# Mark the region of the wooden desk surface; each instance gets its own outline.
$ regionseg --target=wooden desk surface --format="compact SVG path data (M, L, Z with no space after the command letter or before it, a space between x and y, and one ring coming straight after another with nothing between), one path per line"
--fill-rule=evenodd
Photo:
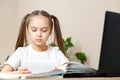
M120 80L120 77L112 77L102 78L98 77L100 78L44 78L34 79L36 78L30 79L22 79L25 80Z

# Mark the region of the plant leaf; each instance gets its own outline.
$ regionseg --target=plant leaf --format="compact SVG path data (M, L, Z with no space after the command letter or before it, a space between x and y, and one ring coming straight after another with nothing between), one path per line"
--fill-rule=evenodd
M83 63L84 65L84 63L87 59L87 58L84 52L76 52L75 57L76 55L77 59L81 61L81 63Z

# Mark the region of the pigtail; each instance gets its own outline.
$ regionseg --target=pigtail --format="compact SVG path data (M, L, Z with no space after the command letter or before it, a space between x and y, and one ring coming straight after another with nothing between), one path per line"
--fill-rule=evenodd
M29 15L28 13L23 19L21 23L19 32L16 44L15 49L15 51L18 47L22 47L27 45L27 41L26 32L26 20Z
M57 18L53 15L51 15L52 18L54 22L54 26L53 24L54 28L55 36L56 37L58 46L60 49L64 54L65 56L65 52L63 44L63 40L61 31L59 22Z

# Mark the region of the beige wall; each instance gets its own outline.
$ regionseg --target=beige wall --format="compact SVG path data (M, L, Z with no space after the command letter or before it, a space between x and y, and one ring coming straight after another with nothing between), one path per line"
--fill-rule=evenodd
M3 15L0 15L0 17L3 17L0 20L0 33L1 37L0 41L2 50L0 48L1 53L4 57L11 52L12 52L14 48L14 44L17 36L16 34L18 30L18 27L15 26L21 23L20 22L21 19L25 14L37 9L49 11L48 12L55 15L59 18L63 35L64 38L71 36L72 38L72 40L75 45L75 47L70 50L70 55L74 55L71 53L75 53L76 51L80 51L85 52L88 58L88 60L86 64L94 68L97 68L98 66L100 50L101 43L102 37L102 33L104 21L104 15L106 10L120 12L120 0L12 0L12 2L2 0L2 4L0 0L0 2L3 6L0 5L0 10L2 10L5 15L7 11L5 11L5 9L8 10L9 16L4 18L8 20L4 20L4 19ZM0 58L1 59L3 59L3 56L2 58ZM2 21L2 25L1 23ZM7 21L7 25L6 23ZM2 38L2 42L1 40ZM8 41L9 39L9 43Z
M18 3L17 5L18 1L16 0L0 0L0 62L4 62L7 56L11 54L14 50L14 46L16 41L16 37L18 33Z

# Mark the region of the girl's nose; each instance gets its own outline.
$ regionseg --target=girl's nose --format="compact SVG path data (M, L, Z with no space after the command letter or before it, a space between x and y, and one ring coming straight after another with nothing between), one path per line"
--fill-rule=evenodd
M41 37L42 36L42 32L40 30L39 32L38 30L37 35Z

